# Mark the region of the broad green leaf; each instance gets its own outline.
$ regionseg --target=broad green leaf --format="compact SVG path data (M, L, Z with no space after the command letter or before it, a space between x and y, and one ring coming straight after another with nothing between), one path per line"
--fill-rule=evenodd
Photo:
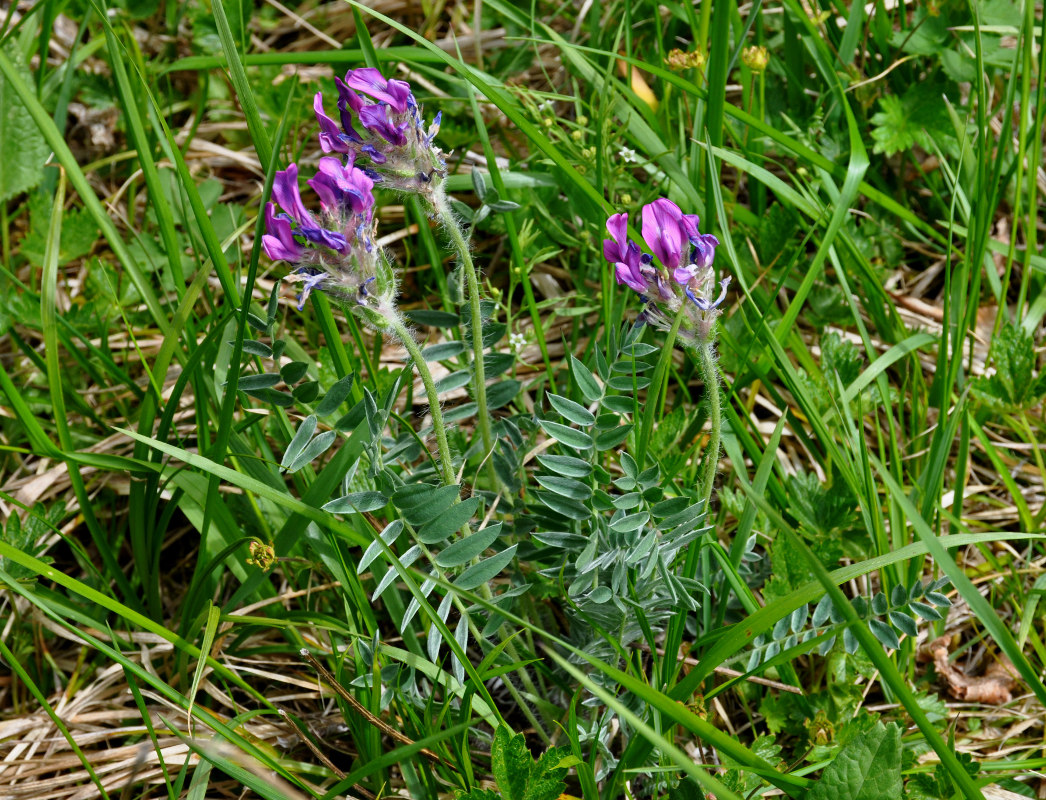
M571 372L578 387L584 397L591 402L596 402L602 397L603 392L592 372L581 362L571 354L569 361Z
M0 203L5 201L39 184L43 177L43 168L50 151L44 138L25 105L7 80L0 74ZM25 63L15 37L9 37L3 47L4 52L13 64L18 76L28 85L35 83Z
M860 734L842 749L807 795L808 800L880 800L884 798L900 798L902 794L901 763L901 729L895 724L884 725L880 720L873 728Z

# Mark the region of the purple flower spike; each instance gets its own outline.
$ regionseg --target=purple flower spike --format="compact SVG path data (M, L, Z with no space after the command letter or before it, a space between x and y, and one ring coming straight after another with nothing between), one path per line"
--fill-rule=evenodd
M364 93L381 102L387 103L397 114L403 114L408 110L408 106L413 99L409 84L403 81L393 79L386 81L378 69L372 68L361 68L348 72L344 81L348 87Z
M683 224L683 214L677 205L668 199L661 198L643 207L643 217L642 234L646 243L666 268L674 269L682 262L683 242L689 238Z
M445 176L445 163L442 153L432 142L439 128L439 114L433 124L426 126L408 83L394 79L386 80L377 69L363 68L349 71L343 79L336 79L341 128L324 110L322 94L316 94L314 107L320 130L319 138L322 149L328 153L354 153L358 161L369 160L372 177L391 189L429 194L439 191L432 179Z
M714 235L700 233L698 215L684 214L676 204L664 197L644 206L642 214L642 236L655 255L641 254L635 243L627 238L628 217L626 213L613 214L605 224L611 237L603 242L603 255L613 266L617 282L639 292L645 307L637 322L668 331L675 327L682 342L689 346L705 345L713 338L715 322L720 314L719 306L725 301L730 277L720 280L721 292L714 298L715 275L712 266L718 241Z

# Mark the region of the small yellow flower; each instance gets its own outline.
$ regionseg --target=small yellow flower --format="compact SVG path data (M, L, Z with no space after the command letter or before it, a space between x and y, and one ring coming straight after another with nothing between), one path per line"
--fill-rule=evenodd
M263 571L268 571L273 567L277 560L274 547L271 543L266 544L258 540L252 540L249 545L249 556L245 562L246 564L256 566Z
M668 52L666 59L667 64L673 69L680 70L692 68L703 69L707 59L703 51L699 50L688 52L676 48Z
M741 57L742 63L754 73L759 74L766 70L769 60L769 54L765 46L752 46L743 49Z

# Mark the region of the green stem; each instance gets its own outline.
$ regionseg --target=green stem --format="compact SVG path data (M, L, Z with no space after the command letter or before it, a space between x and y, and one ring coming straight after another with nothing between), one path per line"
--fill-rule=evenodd
M669 363L672 357L675 341L686 310L683 306L676 317L666 337L655 371L650 388L651 393L646 409L637 449L636 459L639 470L643 469L648 445L661 395Z
M477 422L490 475L495 482L496 478L489 456L493 448L493 441L486 393L481 310L477 271L471 256L469 243L451 209L443 190L440 186L433 194L431 201L438 218L446 229L461 261L468 286L469 304L471 323L474 371L473 376L473 390L478 409Z
M699 364L707 396L711 428L702 478L700 497L705 500L705 509L709 507L720 454L722 417L721 411L720 382L716 359L713 351L714 345L710 342L706 342L699 348Z
M390 328L401 341L415 363L415 367L423 382L429 403L433 427L436 436L440 470L444 485L452 485L456 483L444 419L435 382L424 358L417 342L400 317L394 316L389 321Z

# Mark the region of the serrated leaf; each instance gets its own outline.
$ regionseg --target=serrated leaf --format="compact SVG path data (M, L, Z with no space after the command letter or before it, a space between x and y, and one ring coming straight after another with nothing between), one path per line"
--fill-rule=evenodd
M603 393L601 388L594 375L585 365L572 355L569 358L571 372L578 387L582 395L590 402L595 402L601 399Z
M824 770L820 779L811 788L807 795L808 800L878 800L902 797L901 758L901 729L895 724L885 725L878 720L873 727L860 733L840 750L838 755Z
M437 555L435 562L439 567L451 568L460 566L479 556L494 543L500 534L502 527L502 523L498 522L450 545Z
M346 399L351 391L354 378L354 373L349 373L333 384L327 391L317 406L315 412L317 416L327 416L335 413Z
M585 426L592 425L596 420L595 416L588 409L576 402L561 396L546 392L546 395L553 408L567 420L581 426Z
M337 436L337 431L330 430L319 434L308 443L286 468L288 472L295 472L310 463L321 455L332 446Z
M43 167L50 153L50 148L26 107L9 81L0 75L0 202L5 202L11 198L39 184L43 177ZM27 89L33 85L32 75L26 65L16 36L8 36L3 46L4 52L13 64L17 76Z
M98 239L99 229L88 212L84 209L63 210L58 259L59 267L88 253ZM29 232L22 240L18 251L36 266L43 266L47 237L54 199L42 191L34 191L29 194L30 226ZM0 130L4 126L0 120ZM0 175L3 169L0 165Z
M518 545L514 544L502 552L483 560L469 567L453 581L454 586L462 590L471 590L495 578L511 561L515 554Z
M584 432L559 423L539 419L538 424L548 435L568 446L578 450L584 450L592 448L594 443L592 437Z
M454 505L426 524L418 531L417 538L422 544L435 544L443 541L462 528L471 520L479 506L480 502L480 497L472 497L466 500Z
M383 493L375 491L364 491L349 494L331 501L322 506L323 510L330 513L347 514L370 512L381 509L388 503L388 499ZM398 523L402 526L402 522Z

